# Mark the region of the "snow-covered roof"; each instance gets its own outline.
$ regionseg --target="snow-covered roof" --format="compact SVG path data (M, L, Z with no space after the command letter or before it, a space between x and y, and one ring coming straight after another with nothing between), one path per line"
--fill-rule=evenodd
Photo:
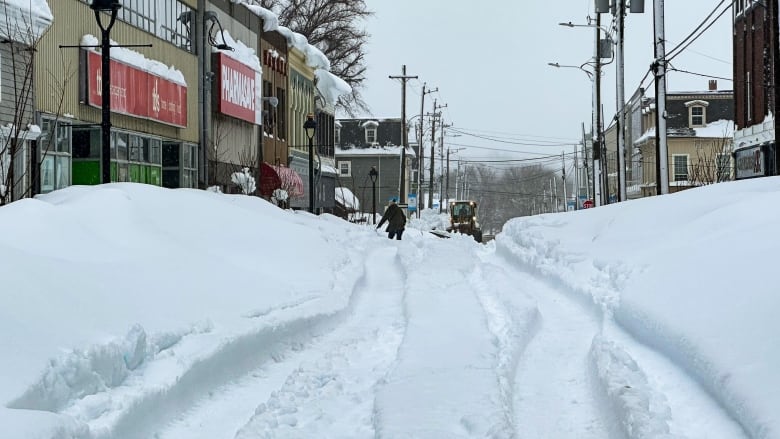
M700 127L694 128L696 132L696 137L719 138L728 138L733 137L735 128L734 121L721 119L721 120L708 123L706 127Z
M263 21L263 32L269 32L277 30L279 25L278 16L271 11L262 7L255 5L251 5L242 0L231 0L235 3L243 4L251 11L260 17Z
M352 92L352 88L344 80L333 74L322 69L318 69L314 72L317 79L317 88L321 93L327 104L334 105L338 102L338 98L343 95L347 95Z
M169 66L159 61L146 58L143 54L126 48L118 47L111 47L111 58L164 78L176 83L187 86L183 73L179 70L172 66ZM90 34L85 34L81 40L81 45L90 46L100 46L99 40L94 36ZM119 45L114 40L110 40L112 45ZM91 50L96 51L93 47Z
M23 43L30 44L39 39L42 35L51 25L54 18L46 0L2 0L0 3L0 36Z
M360 204L359 200L349 188L343 187L335 187L335 199L337 203L341 204L347 208L347 209L356 210L356 211L360 209Z
M337 159L340 156L391 156L396 157L401 154L401 146L376 146L378 147L362 148L348 148L335 147L335 155ZM416 157L415 151L411 148L406 148L406 157Z
M254 48L252 48L247 46L239 40L234 40L228 31L225 30L221 32L223 43L231 47L234 50L221 50L212 45L212 52L224 53L225 54L247 66L251 67L257 71L262 72L262 66Z
M254 5L249 4L242 0L231 0L235 3L243 4L251 11L257 15L263 20L265 32L277 31L285 37L289 46L301 52L304 56L306 64L314 70L317 84L317 88L328 105L336 105L339 97L352 93L352 88L342 79L331 73L331 63L321 50L310 44L305 36L295 32L284 26L280 26L278 16L270 10Z
M734 122L730 120L720 120L708 123L706 127L699 127L691 129L695 132L695 135L690 137L705 138L732 138L734 134ZM654 126L647 130L638 138L634 140L634 144L638 144L646 141L651 138L655 137L656 130Z

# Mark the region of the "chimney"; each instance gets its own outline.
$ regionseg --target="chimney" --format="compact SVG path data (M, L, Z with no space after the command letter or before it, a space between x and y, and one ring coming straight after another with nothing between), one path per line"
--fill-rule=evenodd
M709 91L717 91L717 80L709 80Z

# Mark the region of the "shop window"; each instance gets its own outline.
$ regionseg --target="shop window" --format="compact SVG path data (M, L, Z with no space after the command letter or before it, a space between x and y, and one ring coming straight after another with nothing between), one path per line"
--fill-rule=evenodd
M139 161L144 162L149 162L150 160L151 139L144 137L143 139L142 137L141 148L141 156L139 160Z
M197 156L197 145L186 143L182 145L182 162L181 183L181 187L194 188L197 186L197 167L198 163Z
M128 133L116 132L115 134L114 132L117 152L117 159L122 160L128 160L128 147L129 149L128 140Z
M142 139L138 136L134 135L130 135L129 138L130 139L129 160L137 162L142 160L142 156L143 152L142 151L143 143Z
M129 164L127 163L121 163L121 162L117 164L118 172L117 181L120 182L126 182L130 181L129 176Z
M688 181L688 155L673 155L674 177L674 181Z
M67 187L71 184L71 172L72 126L67 121L61 121L51 118L43 118L41 122L42 131L38 143L41 164L40 169L40 193L46 193ZM88 140L87 145L92 144ZM87 152L87 157L91 153Z
M150 151L149 160L151 164L160 165L162 161L162 141L159 139L150 139Z
M99 130L91 129L76 129L73 131L72 150L73 159L91 159L100 158ZM95 140L93 143L93 137Z

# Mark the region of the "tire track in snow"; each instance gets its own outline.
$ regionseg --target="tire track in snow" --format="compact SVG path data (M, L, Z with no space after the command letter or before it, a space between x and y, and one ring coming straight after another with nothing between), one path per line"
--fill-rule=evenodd
M652 333L648 335L624 322L616 322L611 311L617 305L620 293L632 271L618 263L594 262L591 283L584 285L577 283L579 279L568 262L573 256L546 242L520 234L505 238L498 247L502 256L531 271L558 293L557 297L579 304L583 313L595 314L603 321L599 336L592 345L590 363L593 379L602 403L602 409L610 429L616 436L635 438L654 437L736 439L747 437L734 415L723 408L718 396L707 393L692 374L662 351L652 346ZM516 242L518 236L531 240ZM639 335L649 336L643 340Z
M520 358L515 377L514 394L515 424L518 438L601 439L612 437L611 422L602 409L603 403L594 392L588 357L593 337L599 332L600 324L598 317L553 289L541 280L511 267L498 258L492 258L492 264L506 267L513 285L517 285L519 290L536 300L539 312L538 332L530 342Z
M155 434L154 439L227 439L237 437L317 437L328 431L355 431L356 437L372 437L371 416L373 409L373 383L382 376L394 359L403 334L403 319L401 310L403 275L395 268L397 248L388 247L373 252L365 263L366 273L356 286L349 313L333 331L319 334L303 342L288 345L286 350L277 352L273 358L239 379L211 392L188 411Z
M254 417L235 435L236 439L272 437L314 437L367 438L374 437L373 419L375 384L382 380L394 363L406 326L403 309L405 275L399 269L397 247L379 249L370 255L366 263L366 276L363 291L354 306L352 318L336 330L322 338L315 348L307 349L300 365L291 373L278 391L273 392L268 400L257 407Z

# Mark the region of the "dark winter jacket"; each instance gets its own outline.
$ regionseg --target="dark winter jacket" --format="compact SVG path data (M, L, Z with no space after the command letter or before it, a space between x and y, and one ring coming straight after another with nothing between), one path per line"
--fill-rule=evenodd
M402 209L396 203L391 203L387 208L380 221L377 228L381 227L387 220L388 223L387 232L404 230L406 221L406 217Z

